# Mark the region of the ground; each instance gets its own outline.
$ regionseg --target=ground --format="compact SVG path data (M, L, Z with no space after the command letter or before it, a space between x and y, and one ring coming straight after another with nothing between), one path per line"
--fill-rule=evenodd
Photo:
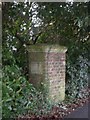
M74 112L70 112L72 113L68 115L64 118L89 118L90 117L88 113L89 113L90 106L90 102L88 103L83 105L83 107L77 108Z

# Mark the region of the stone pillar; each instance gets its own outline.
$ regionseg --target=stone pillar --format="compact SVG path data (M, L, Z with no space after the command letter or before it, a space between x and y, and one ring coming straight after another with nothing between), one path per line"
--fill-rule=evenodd
M45 84L46 88L48 91L48 96L47 96L52 102L56 103L60 101L64 100L65 96L65 54L67 50L65 47L62 47L58 45L45 45L41 44L43 45L33 45L29 46L27 50L28 50L29 54L29 73L30 83L31 83L37 88L39 88L41 84Z

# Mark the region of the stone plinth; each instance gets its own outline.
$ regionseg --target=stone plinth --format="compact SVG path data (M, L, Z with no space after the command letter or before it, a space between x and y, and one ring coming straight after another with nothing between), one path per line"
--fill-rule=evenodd
M29 57L29 73L30 83L31 83L37 88L39 88L42 82L46 87L45 89L49 90L48 91L48 96L47 96L51 101L56 103L60 101L64 100L65 96L65 52L68 50L64 47L62 47L58 45L32 45L28 47Z

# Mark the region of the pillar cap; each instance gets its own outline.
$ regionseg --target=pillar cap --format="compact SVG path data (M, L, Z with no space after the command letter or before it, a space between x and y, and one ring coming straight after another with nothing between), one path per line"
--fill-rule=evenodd
M65 46L61 46L57 44L53 44L55 45L51 44L50 45L48 44L37 44L35 45L31 45L27 46L27 51L30 52L60 52L64 53L68 50L67 49Z

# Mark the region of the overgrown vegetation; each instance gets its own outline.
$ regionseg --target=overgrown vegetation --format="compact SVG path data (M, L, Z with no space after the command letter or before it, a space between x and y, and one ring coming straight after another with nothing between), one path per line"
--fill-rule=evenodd
M90 57L90 48L89 50L90 44L90 39L89 22L90 16L88 13L88 7L89 3L72 3L74 4L66 3L30 3L32 4L26 3L4 3L3 1L2 10L3 12L2 17L3 21L2 26L2 33L3 37L2 45L3 49L2 53L3 57L2 61L3 65L2 68L3 72L2 85L3 95L2 93L3 101L2 99L3 105L3 117L6 118L11 118L24 114L33 114L37 115L44 114L48 113L51 108L51 103L47 102L41 92L37 91L28 81L28 58L26 48L27 45L31 45L33 43L42 43L55 44L55 43L66 46L68 49L67 56L67 60L66 87L66 96L72 101L77 98L83 98L89 94L81 91L85 89L89 86L87 85L88 81L88 73ZM34 16L37 22L42 24L37 27L35 27L36 23L33 22L32 17ZM35 10L37 11L35 14Z
M3 96L3 108L2 106L3 112L3 118L14 118L19 116L20 115L27 115L25 114L34 115L39 115L48 113L50 110L50 106L49 101L46 100L42 93L42 92L36 90L33 86L33 85L30 84L25 77L21 74L20 69L16 64L12 64L14 65L8 65L4 67L3 72L3 82L2 87L3 91L2 95L3 94L2 98Z

